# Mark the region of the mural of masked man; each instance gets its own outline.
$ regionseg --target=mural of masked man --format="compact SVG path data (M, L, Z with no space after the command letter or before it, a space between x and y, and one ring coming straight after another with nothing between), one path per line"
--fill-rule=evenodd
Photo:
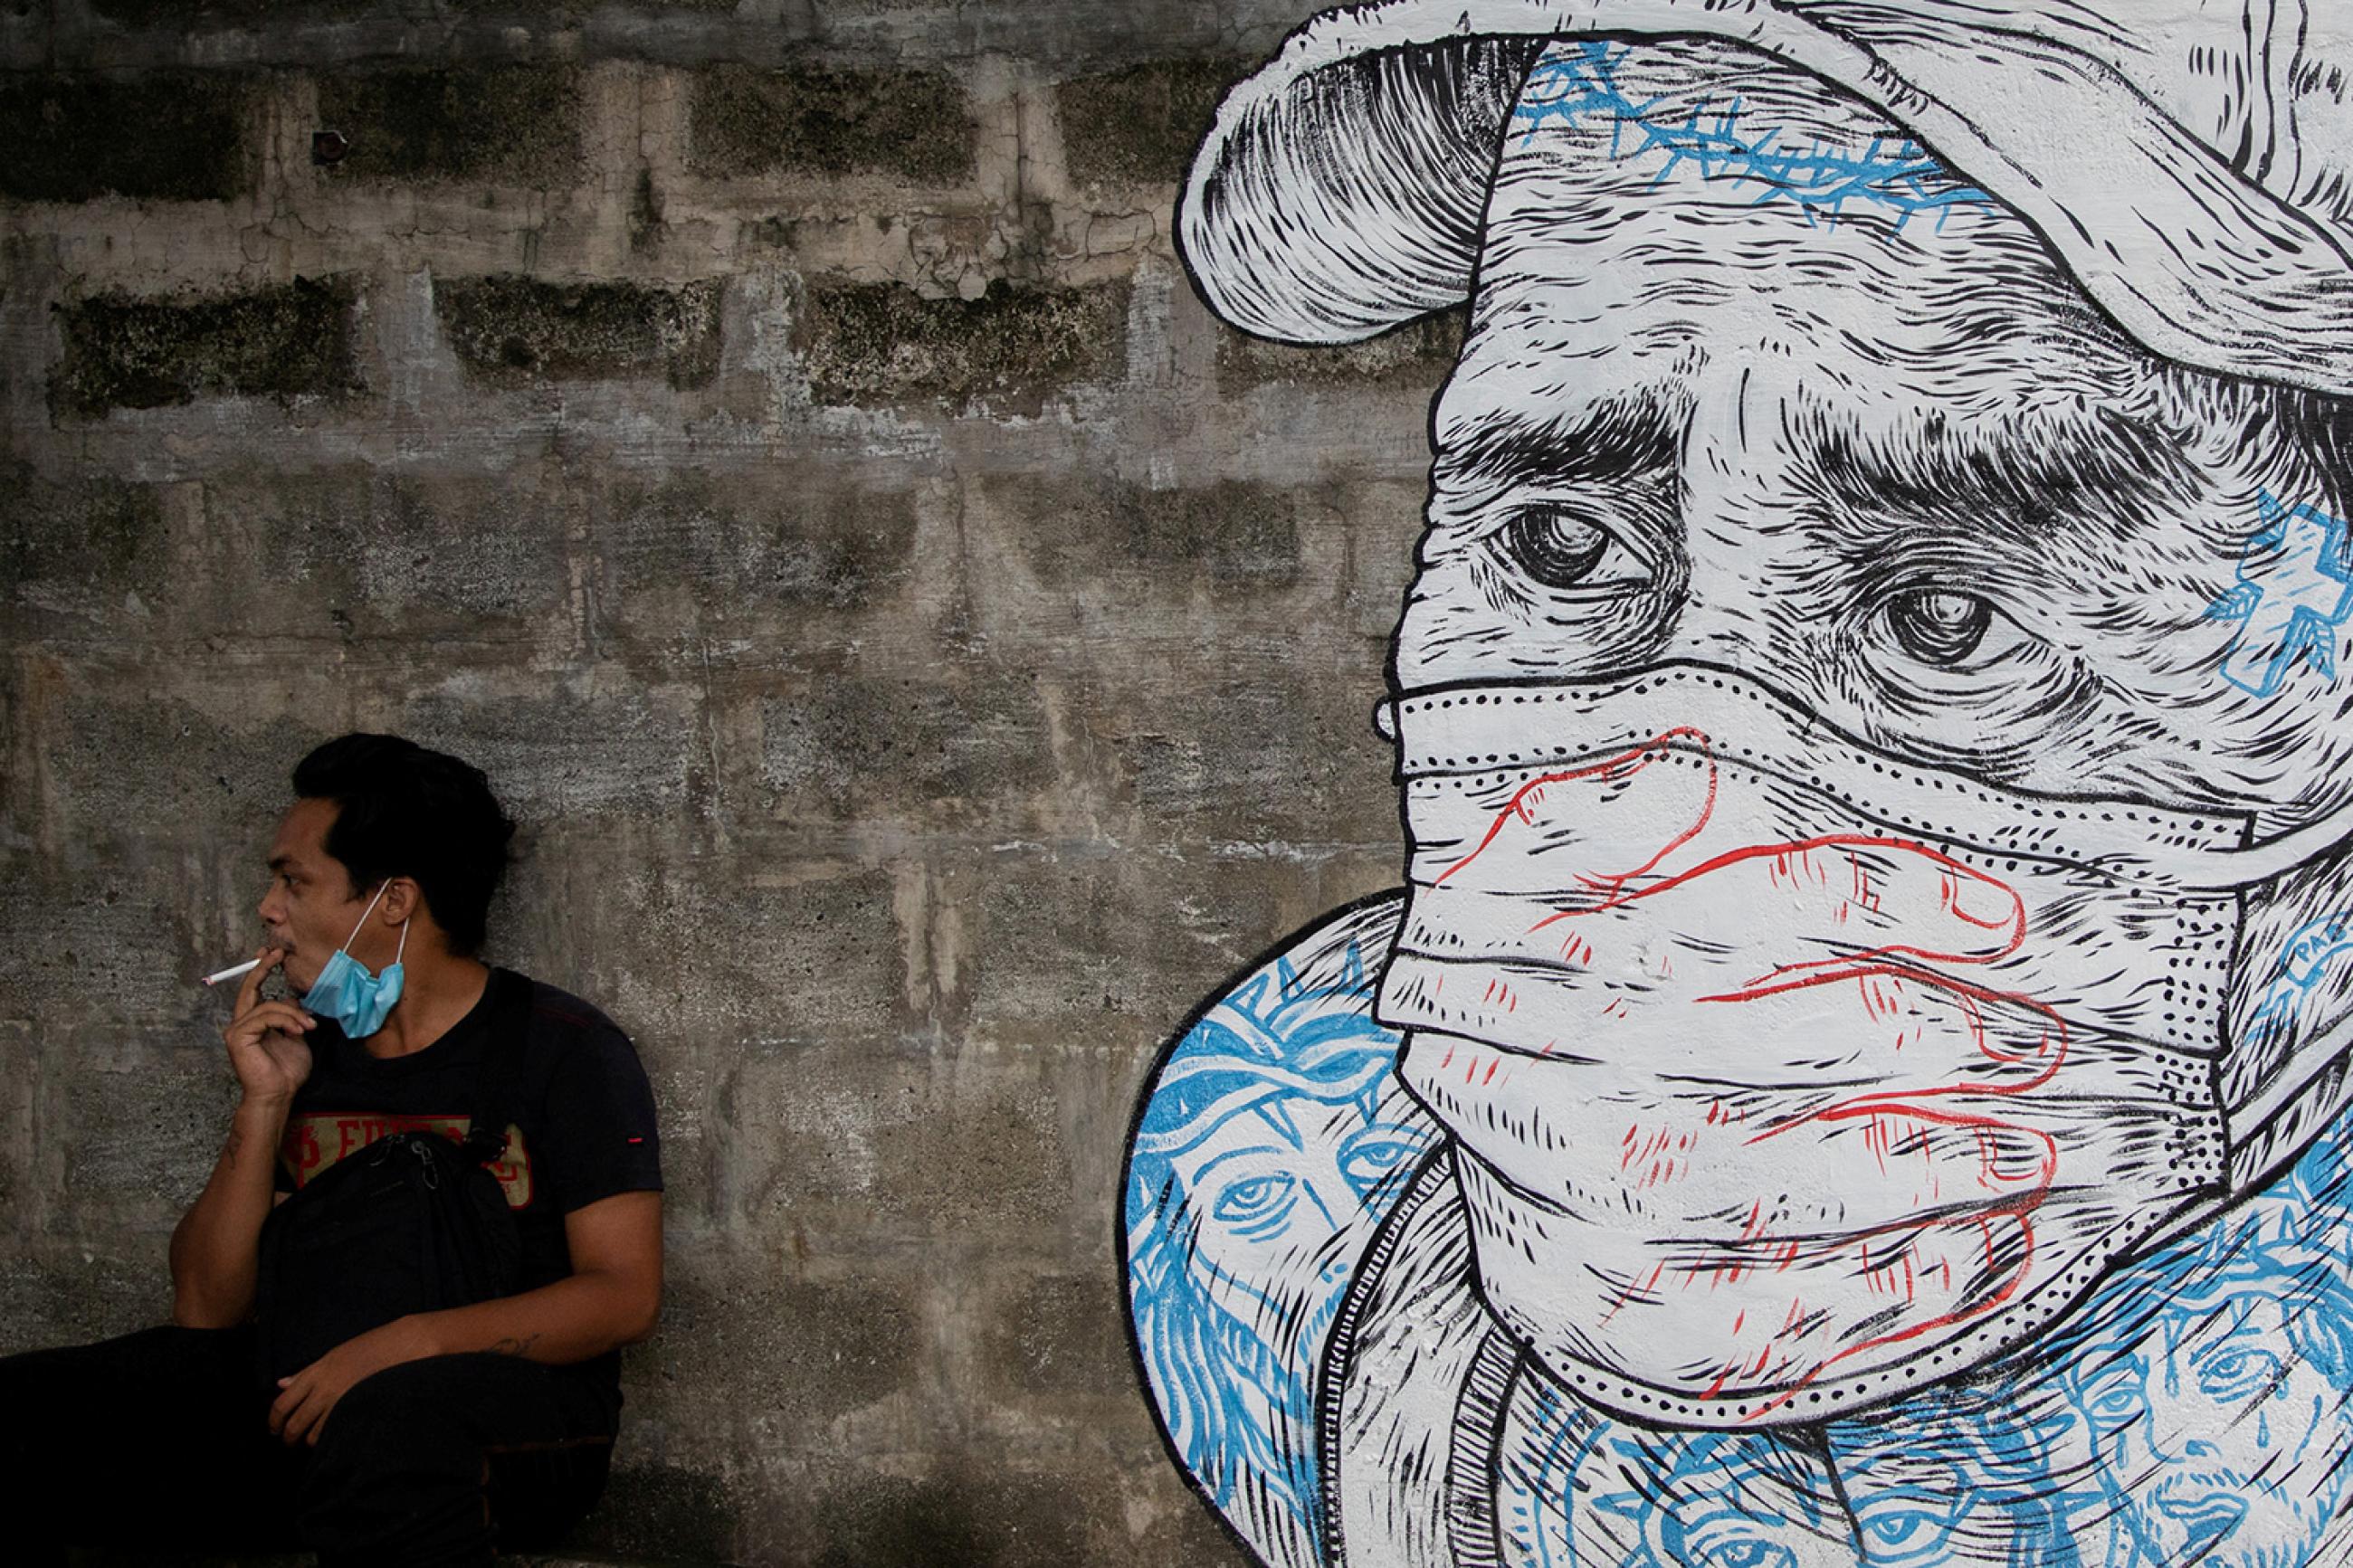
M1194 166L1179 228L1196 288L1234 326L1286 342L1348 342L1468 300L1463 355L1432 412L1432 500L1381 721L1398 745L1409 859L1370 1015L1398 1041L1393 1069L1434 1144L1416 1180L1368 1194L1347 1302L1296 1351L1324 1418L1284 1442L1299 1516L1235 1522L1270 1562L1486 1562L1552 1533L1511 1522L1577 1502L1525 1494L1527 1387L1628 1426L1745 1431L1763 1441L1677 1450L1766 1454L1804 1495L1843 1498L1846 1562L1868 1548L1857 1427L1964 1374L2030 1376L2087 1299L2130 1300L2136 1265L2258 1194L2345 1110L2348 757L2337 658L2353 609L2353 331L2351 41L2317 10L2152 1L2122 18L2058 0L2001 13L1949 0L1831 5L1633 0L1391 1L1318 18L1228 100Z

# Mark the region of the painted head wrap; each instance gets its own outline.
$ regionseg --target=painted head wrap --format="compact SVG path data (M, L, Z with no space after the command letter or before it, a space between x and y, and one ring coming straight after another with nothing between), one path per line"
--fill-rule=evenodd
M1875 106L1957 173L2031 222L2079 286L2130 336L2157 354L2191 367L2353 396L2353 37L2314 0L2230 0L2199 8L2036 0L1998 7L1948 0L1381 0L1317 16L1292 37L1278 57L1228 95L1193 166L1177 222L1182 254L1204 299L1229 323L1260 336L1303 343L1352 342L1466 298L1496 148L1526 71L1551 41L1597 35L1719 39L1758 50Z

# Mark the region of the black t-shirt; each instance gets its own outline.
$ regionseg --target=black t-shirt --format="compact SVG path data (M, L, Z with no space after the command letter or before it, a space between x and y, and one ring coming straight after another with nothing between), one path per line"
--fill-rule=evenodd
M518 1224L522 1250L519 1289L528 1291L572 1272L563 1222L568 1213L621 1192L661 1190L659 1143L650 1087L630 1040L597 1009L577 997L503 969L493 969L480 1001L440 1038L420 1051L380 1060L324 1018L309 1035L313 1070L295 1097L280 1151L277 1186L290 1191L386 1133L430 1128L461 1142L480 1094L480 1076L501 987L528 986L532 1000L513 1081L512 1120L504 1159L493 1165Z

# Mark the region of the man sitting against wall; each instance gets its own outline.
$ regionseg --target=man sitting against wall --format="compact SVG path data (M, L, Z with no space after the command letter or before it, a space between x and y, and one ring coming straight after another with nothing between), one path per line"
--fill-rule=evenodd
M160 1545L184 1549L311 1548L323 1564L485 1565L497 1547L559 1533L588 1510L601 1489L620 1407L617 1351L655 1327L661 1289L660 1178L652 1094L630 1040L590 1004L478 959L513 828L478 768L395 737L353 733L317 748L293 772L295 801L279 824L259 911L267 934L222 1034L241 1095L215 1171L171 1239L174 1324L98 1343L0 1359L0 1490L14 1533L56 1562L66 1545ZM264 996L273 973L297 1000Z

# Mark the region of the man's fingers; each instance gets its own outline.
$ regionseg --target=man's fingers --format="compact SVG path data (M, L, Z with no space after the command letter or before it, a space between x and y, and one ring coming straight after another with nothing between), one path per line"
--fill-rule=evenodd
M232 1031L241 1031L248 1038L258 1039L266 1030L274 1029L299 1037L315 1025L315 1018L290 1003L272 1001L259 1004L249 1012L239 1016L232 1025Z
M269 974L279 967L284 956L283 951L266 944L256 952L257 967L248 972L238 989L234 1012L239 1016L250 1011L259 999L260 987Z
M279 1402L285 1407L282 1415L276 1415L272 1431L284 1442L290 1445L299 1442L316 1417L312 1407L316 1394L316 1384L304 1380L290 1390Z
M269 1415L269 1430L278 1436L315 1383L318 1363L313 1363L292 1374L277 1380L280 1393L270 1406Z

